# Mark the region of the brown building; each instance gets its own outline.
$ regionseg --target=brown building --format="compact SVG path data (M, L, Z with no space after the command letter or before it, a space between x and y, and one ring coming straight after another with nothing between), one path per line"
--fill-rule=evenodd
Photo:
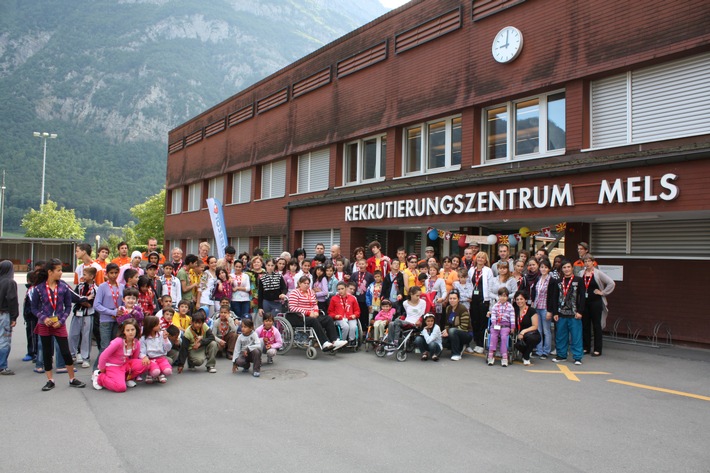
M542 233L522 239L517 250L561 241L559 250L575 260L577 242L589 241L593 255L619 280L610 301L610 324L623 317L620 330L640 331L646 337L657 322L664 321L677 341L710 344L710 329L696 303L698 289L710 281L702 262L710 260L710 9L704 0L625 2L598 0L579 2L504 0L413 0L287 67L169 132L165 243L195 253L200 240L213 240L205 197L222 200L230 242L241 252L259 246L273 254L303 246L311 256L315 242L340 243L345 254L377 237L391 256L400 245L418 254L427 243L436 246L438 256L460 253L458 239L428 240L427 231L432 228L458 236L511 235L525 227ZM495 245L482 247L495 255Z

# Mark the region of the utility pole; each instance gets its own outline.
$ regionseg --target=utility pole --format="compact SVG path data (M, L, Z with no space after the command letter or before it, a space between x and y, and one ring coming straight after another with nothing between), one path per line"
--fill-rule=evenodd
M5 170L3 170L2 177L2 185L0 188L1 193L0 194L0 237L4 236L3 235L4 225L4 216L5 196L5 192L6 188L5 183Z

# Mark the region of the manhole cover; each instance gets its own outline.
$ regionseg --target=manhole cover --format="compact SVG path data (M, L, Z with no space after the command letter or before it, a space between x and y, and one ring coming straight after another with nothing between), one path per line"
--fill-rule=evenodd
M270 369L268 370L262 370L261 377L268 380L292 380L304 378L308 375L305 371L292 369Z

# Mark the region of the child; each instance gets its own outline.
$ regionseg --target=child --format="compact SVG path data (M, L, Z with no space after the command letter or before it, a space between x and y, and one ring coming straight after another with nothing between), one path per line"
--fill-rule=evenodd
M383 299L381 303L381 310L377 313L372 322L373 328L373 332L372 339L376 340L380 340L384 337L385 329L392 320L395 313L395 309L392 306L391 302L387 299Z
M356 284L355 296L358 302L360 309L360 320L362 326L369 326L369 312L367 300L367 294L369 286L375 281L373 275L366 271L367 261L362 258L356 262L358 270L352 273L350 280Z
M70 325L69 342L71 353L77 363L82 363L82 368L90 368L90 361L91 339L93 324L93 316L94 312L93 305L97 287L94 282L97 270L93 267L85 267L83 271L83 278L84 282L76 286L76 292L82 300L74 306L74 316Z
M182 373L185 361L187 361L189 369L193 370L195 367L200 366L204 363L209 373L216 373L216 354L218 350L218 346L213 333L205 324L206 316L205 312L201 310L197 310L193 315L191 319L191 323L182 336L180 351L178 359L175 363L178 367L178 373Z
M328 281L328 300L334 296L337 292L337 285L339 281L334 275L334 268L332 264L328 263L325 267L326 278Z
M169 325L165 330L168 335L168 339L171 343L171 347L166 356L171 365L178 359L181 343L180 332L179 328L173 325Z
M380 270L375 270L373 275L374 281L368 287L366 294L366 303L368 307L368 323L374 314L380 311L380 303L382 296L382 288L383 284L382 273Z
M404 315L398 319L393 320L389 327L386 341L388 344L385 348L389 355L393 354L397 349L402 330L407 330L421 325L422 318L425 313L426 303L421 297L421 288L414 286L410 288L410 299L402 304Z
M248 372L251 364L254 363L253 372L253 377L260 377L261 359L261 341L255 331L253 331L253 320L247 319L242 322L242 333L238 338L235 347L233 357L233 367L232 372L235 373L240 366L244 372Z
M124 271L125 288L126 287L138 288L138 280L140 276L138 270L131 268L129 268Z
M120 324L129 319L132 318L141 326L144 316L141 307L137 304L139 293L138 289L134 287L127 287L123 290L123 299L124 305L119 307L116 314L116 322Z
M165 295L161 297L160 296L159 301L161 308L155 315L159 318L162 318L164 310L169 308L173 310L173 302L171 296Z
M159 320L156 316L145 316L144 323L144 334L140 341L140 355L145 366L145 359L149 360L148 374L145 379L146 384L152 384L155 378L161 383L166 383L166 376L172 375L172 367L166 356L172 348L172 344L168 338L168 332L161 332Z
M159 278L162 285L162 291L161 296L169 295L172 299L174 305L176 302L181 300L181 284L178 278L173 275L173 271L174 269L173 264L168 262L163 265L164 274ZM177 305L173 307L177 309Z
M262 339L263 345L263 349L267 355L267 364L273 364L273 358L276 354L279 348L283 347L283 343L281 335L278 329L274 325L273 315L267 313L264 317L262 325L256 329L257 336Z
M463 267L457 268L458 276L458 280L453 282L453 288L459 292L459 302L468 310L470 310L470 306L471 298L473 291L473 285L469 279L467 270Z
M133 380L149 367L149 362L140 360L140 345L139 341L140 327L136 320L128 318L119 326L119 336L112 340L108 346L101 354L98 361L98 369L93 372L92 379L93 387L97 390L106 389L116 392L125 392L128 387L135 387L137 383Z
M515 314L513 306L508 300L509 292L506 287L501 287L498 291L498 301L493 305L487 315L491 320L489 331L489 350L487 362L490 367L494 364L494 358L499 336L500 338L501 364L504 368L508 366L508 349L507 342L511 329L515 323Z
M138 282L138 287L139 291L138 302L142 310L144 317L155 314L158 303L156 295L152 287L151 280L146 276L144 275L139 277Z
M442 340L442 334L439 326L435 324L435 318L434 314L428 313L424 317L424 322L425 326L416 338L414 342L415 346L421 350L422 352L421 360L424 361L428 360L430 355L432 360L436 362L439 360L439 355L443 349Z
M229 278L229 273L222 267L218 267L216 270L216 275L217 279L213 295L213 298L216 312L219 313L221 301L224 299L230 300L232 295L232 284Z
M175 312L172 307L159 311L163 314L159 317L160 325L161 329L165 330L166 329L173 324L173 320Z
M328 308L329 285L324 266L317 266L314 271L313 283L312 288L315 293L318 306L320 311L327 312Z
M337 281L342 281L346 282L350 278L349 277L344 271L344 264L343 260L339 258L335 262L335 267L334 276Z
M214 322L213 328L213 332L218 345L218 353L220 352L224 354L225 358L232 358L235 343L238 335L237 330L237 326L234 322L234 320L230 315L231 313L229 305L229 300L226 305L220 306L218 317L218 320Z
M359 306L356 299L353 295L347 293L346 284L343 282L337 282L337 293L331 300L328 309L328 315L333 319L340 329L340 336L341 340L349 340L350 343L354 343L357 335L358 326L357 321L360 317Z
M191 324L192 320L188 313L190 309L190 302L186 300L181 300L178 305L178 313L173 317L172 322L175 326L179 328L182 334L186 331Z

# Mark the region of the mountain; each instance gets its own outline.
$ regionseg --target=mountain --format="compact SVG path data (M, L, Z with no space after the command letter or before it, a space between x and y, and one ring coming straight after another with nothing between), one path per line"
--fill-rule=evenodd
M21 218L29 209L39 207L42 163L42 140L33 137L33 131L57 133L59 138L47 140L46 194L61 205L75 209L80 217L122 225L130 219L129 207L158 192L164 184L167 132L173 127L322 46L388 11L376 0L212 0L204 2L188 0L3 0L0 4L0 123L0 170L7 170L5 217L5 229L18 229Z

